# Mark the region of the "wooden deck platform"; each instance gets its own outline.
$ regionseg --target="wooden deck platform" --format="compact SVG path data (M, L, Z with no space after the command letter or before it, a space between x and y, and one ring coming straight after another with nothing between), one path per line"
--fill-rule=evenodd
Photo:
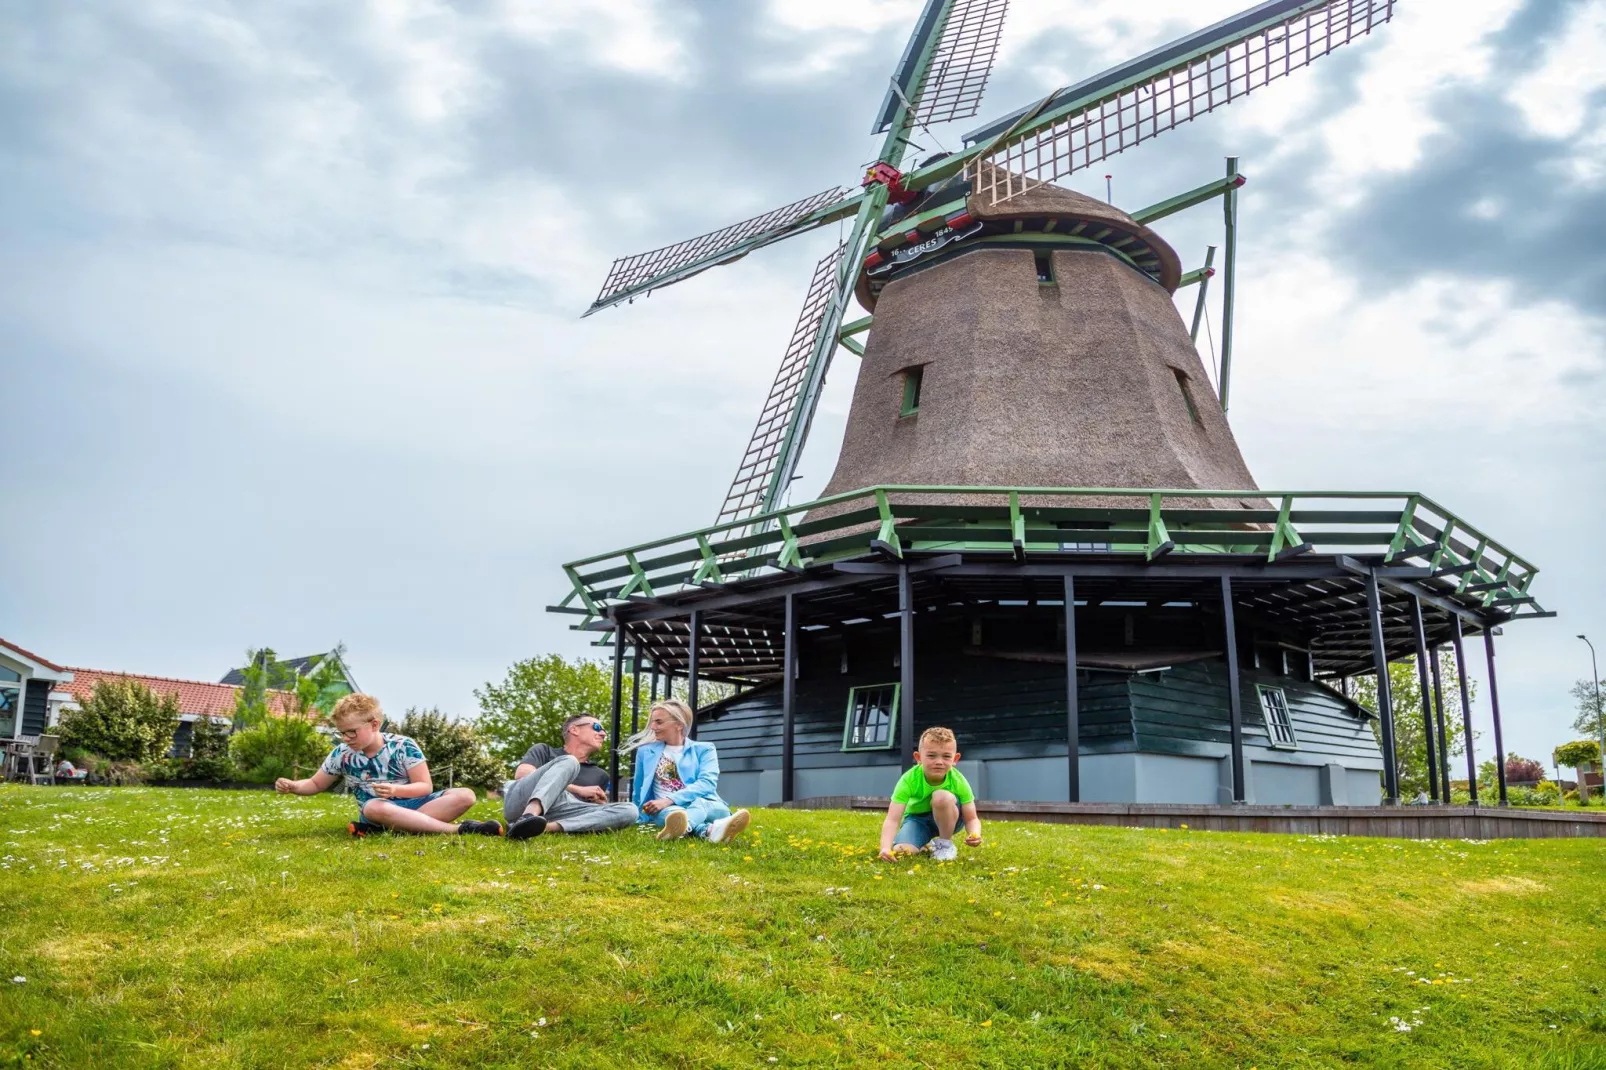
M1310 835L1321 834L1421 839L1469 839L1583 837L1606 838L1606 809L1598 812L1518 809L1480 806L1411 806L1383 807L1074 803L977 801L978 811L984 820L1020 820L1059 823L1176 828L1186 825L1190 830L1261 832ZM889 801L885 796L821 796L775 805L795 809L838 809L885 812Z

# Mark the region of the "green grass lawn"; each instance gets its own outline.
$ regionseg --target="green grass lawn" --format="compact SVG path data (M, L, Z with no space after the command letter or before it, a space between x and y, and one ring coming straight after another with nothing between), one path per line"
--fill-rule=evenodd
M951 864L874 862L876 815L761 811L737 845L659 844L646 832L514 842L473 837L348 839L349 799L246 792L2 787L0 802L0 1065L700 1067L883 1066L984 1067L1606 1066L1606 840L1423 842L990 823L987 844Z

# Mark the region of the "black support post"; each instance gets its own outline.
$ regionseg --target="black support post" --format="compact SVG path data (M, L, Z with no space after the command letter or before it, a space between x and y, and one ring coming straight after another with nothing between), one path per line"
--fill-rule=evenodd
M1385 805L1399 804L1398 768L1396 758L1392 703L1388 670L1388 664L1381 612L1381 600L1375 568L1367 573L1366 590L1373 654L1374 670L1377 677L1377 699L1382 741Z
M651 676L651 681L649 699L649 704L654 704L658 701L660 682L660 670L656 662L652 665Z
M900 648L900 697L899 720L900 743L903 753L900 758L907 762L915 751L914 696L914 612L911 575L905 565L899 572Z
M700 634L700 611L692 610L689 620L687 691L687 702L693 711L694 717L689 734L692 739L696 739L700 718L698 709Z
M609 801L618 801L618 773L619 751L617 745L621 721L624 654L627 636L623 624L616 621L614 636L614 652L612 680L611 725L609 769Z
M784 803L795 799L794 732L795 677L797 663L795 594L789 593L784 596L784 651L783 655L781 789L781 798Z
M632 659L631 698L631 727L630 732L633 736L638 729L640 709L640 679L642 668L642 655L640 645L636 643ZM617 747L619 742L617 732L613 743Z
M1432 704L1432 692L1424 621L1420 600L1413 597L1410 601L1422 717L1423 721L1426 768L1430 801L1439 802L1440 794L1437 752Z
M1080 802L1079 753L1079 701L1076 656L1077 645L1076 634L1074 577L1068 573L1064 577L1065 644L1067 671L1066 687L1067 693L1068 802Z
M1476 761L1471 716L1471 697L1464 656L1462 627L1460 617L1452 614L1453 636L1453 649L1459 685L1467 766L1470 803L1475 806L1478 802Z
M1243 716L1237 635L1230 577L1223 575L1220 579L1223 614L1224 642L1227 666L1227 681L1230 718L1232 796L1235 803L1246 802L1246 788L1242 725Z
M1448 737L1444 708L1443 684L1440 663L1440 647L1434 646L1429 650L1435 713L1435 721L1439 752L1439 769L1441 780L1441 799L1447 806L1451 800L1451 777L1450 773Z
M1493 627L1486 624L1484 628L1490 698L1494 732L1499 805L1504 806L1508 805L1507 783L1505 765L1505 759L1496 672Z

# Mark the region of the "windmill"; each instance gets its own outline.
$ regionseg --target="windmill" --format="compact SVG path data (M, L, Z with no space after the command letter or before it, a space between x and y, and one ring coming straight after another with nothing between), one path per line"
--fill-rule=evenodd
M1392 17L1393 0L1270 0L1024 106L966 135L964 147L904 170L917 129L977 115L999 46L1008 0L927 0L871 126L882 144L856 190L835 187L701 236L615 261L587 315L741 258L756 249L841 221L847 236L817 263L786 351L717 518L723 524L776 510L794 476L832 358L839 346L866 355L858 336L872 329L869 315L844 323L852 296L871 310L886 286L985 241L1019 251L1026 231L1036 242L1038 281L1052 280L1068 249L1095 245L1170 293L1184 280L1174 253L1138 220L1052 183L1254 91L1367 33ZM1044 471L1083 476L1057 485L1254 486L1218 407L1204 404L1190 383L1205 381L1190 339L1165 322L1131 345L1170 354L1147 373L1151 380L1177 375L1176 384L1082 383L1094 407L1122 397L1133 425L1184 405L1207 445L1183 445L1134 472L1085 471L1064 459ZM1017 451L967 436L998 413L972 409L961 427L928 427L902 449L925 460L890 472L878 459L889 445L870 425L890 389L903 416L917 410L922 390L934 387L921 362L891 367L891 386L866 393L868 367L863 368L833 489L887 483L983 483L956 475L959 458L993 450L991 466L1014 477L993 482L1033 483L1018 473L1041 454L1032 438L1054 439L1065 414L1039 404ZM928 293L921 309L900 305L901 321L877 318L867 346L897 350L922 332L909 321L935 306L951 307L1002 264L976 261L980 276L948 279L945 293ZM1137 291L1131 277L1090 279L1077 258L1076 290L1088 293L1067 324L1097 302L1126 301ZM995 380L1029 373L1029 364L990 370ZM993 408L1032 397L1029 382ZM1212 193L1230 193L1242 179L1231 173ZM1112 441L1111 453L1145 449L1143 443ZM1060 346L1068 339L1054 335L1043 346ZM906 359L895 351L882 365Z

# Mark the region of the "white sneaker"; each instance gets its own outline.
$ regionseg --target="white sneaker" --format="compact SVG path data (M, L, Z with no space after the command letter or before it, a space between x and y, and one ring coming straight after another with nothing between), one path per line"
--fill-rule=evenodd
M710 843L725 843L734 840L750 823L750 813L745 809L741 809L725 818L714 821L709 825L706 836Z
M933 860L938 862L957 861L957 847L951 839L935 838L930 843L930 850Z

